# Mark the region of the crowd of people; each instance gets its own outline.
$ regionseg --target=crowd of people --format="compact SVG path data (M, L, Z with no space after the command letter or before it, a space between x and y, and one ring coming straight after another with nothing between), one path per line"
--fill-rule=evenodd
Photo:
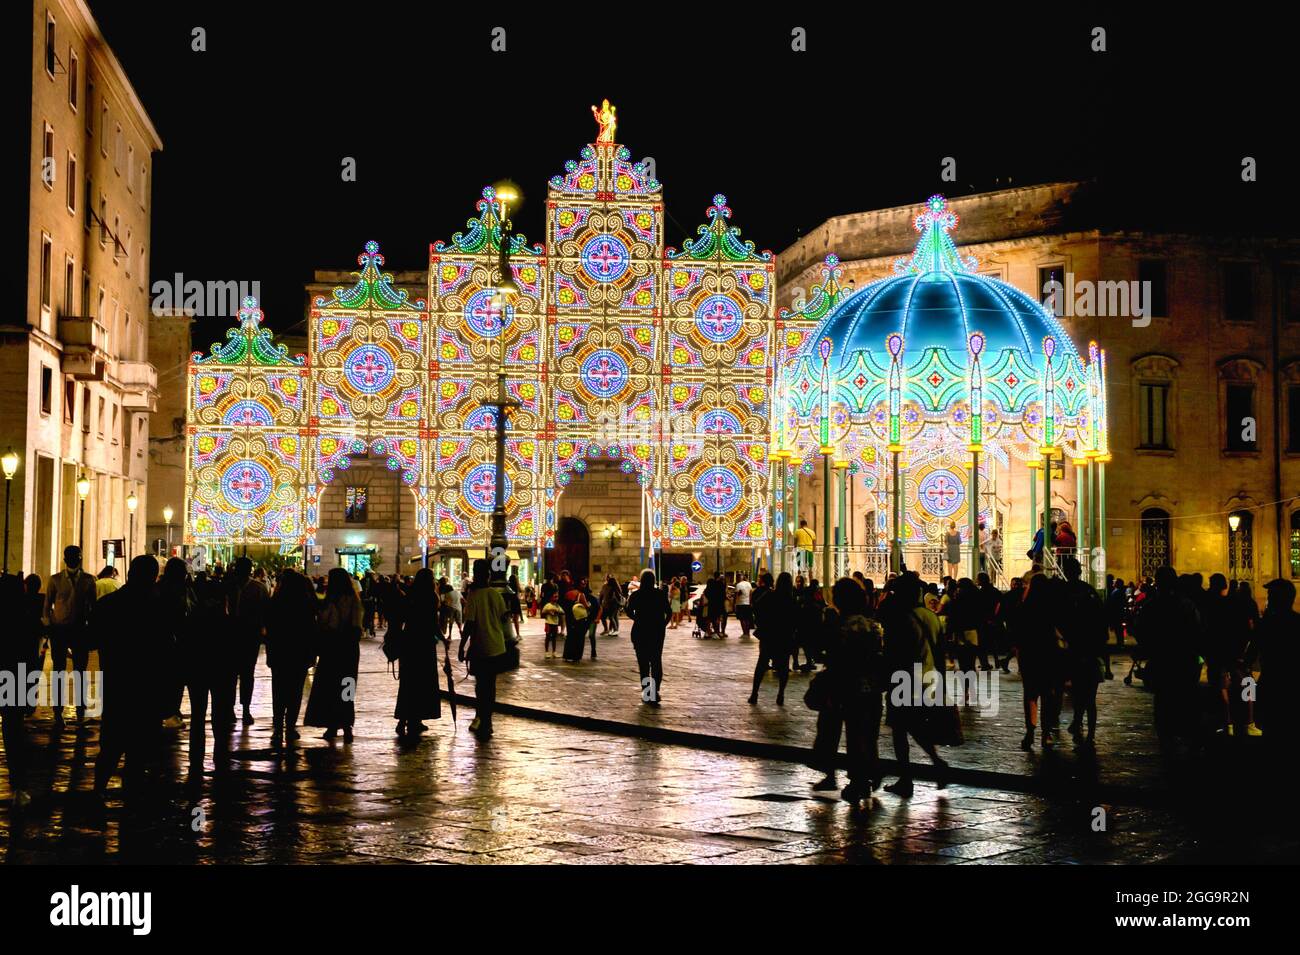
M322 729L326 740L352 742L362 636L379 632L398 684L393 715L399 739L415 739L441 716L444 693L452 691L452 647L474 677L476 709L472 732L490 738L498 675L518 666L522 618L540 616L544 629L543 659L597 659L598 636L619 636L621 616L629 618L643 704L657 708L663 701L665 639L688 616L700 638L726 639L729 615L738 617L741 640L758 639L749 704L756 706L770 673L782 707L792 671L815 672L804 701L818 712L813 761L824 774L816 789L838 789L836 766L841 737L849 756L846 801L864 799L882 783L877 747L882 719L890 731L899 778L886 790L911 794L910 740L928 754L942 780L946 765L936 749L961 737L959 707L970 703L975 680L946 680L945 674L1010 673L1013 662L1023 688L1024 749L1059 746L1064 700L1073 703L1068 731L1079 748L1091 747L1097 731L1097 687L1114 676L1111 654L1130 648L1133 662L1125 681L1142 680L1154 693L1154 730L1162 746L1203 746L1214 736L1286 738L1295 716L1268 697L1297 654L1295 586L1282 579L1267 584L1267 607L1261 615L1247 584L1161 570L1137 584L1110 578L1102 595L1081 579L1081 567L1067 548L1058 555L1059 576L1036 569L999 590L987 573L926 583L913 571L889 576L880 589L858 571L828 588L802 574L708 575L700 587L683 576L661 581L649 570L623 583L609 574L598 592L566 570L521 587L517 572L496 576L482 559L458 588L424 567L412 576L353 575L341 567L314 578L290 568L269 572L245 558L193 574L180 558L135 557L121 585L113 567L91 577L77 547L68 547L63 569L44 584L36 575L0 577L0 611L8 622L0 648L0 670L42 672L48 650L53 673L88 673L91 650L98 650L103 721L94 790L102 795L124 757L127 788L148 771L161 746L161 730L189 726L191 774L202 774L209 712L216 767L223 767L237 722L250 725L261 647L271 676L271 746L281 750L300 739L298 723ZM0 705L7 761L17 804L25 803L30 702L16 697ZM938 698L897 692L901 680L933 685ZM85 723L85 694L72 701L78 723ZM55 705L54 733L64 732L65 707Z

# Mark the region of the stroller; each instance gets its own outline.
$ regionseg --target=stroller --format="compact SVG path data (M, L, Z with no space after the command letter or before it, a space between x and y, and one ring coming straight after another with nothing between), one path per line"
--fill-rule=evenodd
M691 608L691 614L693 621L692 637L696 639L707 639L710 635L707 629L706 604L705 598L702 593Z

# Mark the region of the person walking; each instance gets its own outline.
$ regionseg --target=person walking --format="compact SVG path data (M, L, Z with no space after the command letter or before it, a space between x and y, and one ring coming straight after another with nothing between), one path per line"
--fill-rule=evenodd
M683 601L683 592L680 578L673 577L669 587L669 600L672 617L670 628L677 629L681 621Z
M179 660L190 702L189 774L192 780L201 779L206 750L205 724L210 700L214 751L214 770L221 772L229 767L224 755L228 752L234 721L235 690L238 664L238 648L230 638L226 588L219 577L210 578L201 572L196 576L194 588L195 605L186 628L179 634L178 647Z
M359 594L353 579L343 567L335 567L328 573L325 600L319 614L320 628L319 657L306 710L305 725L326 728L322 738L333 741L341 728L345 744L352 742L359 663L361 630L363 613Z
M315 659L319 602L309 579L293 569L287 569L280 575L276 590L267 606L266 627L267 663L272 672L272 748L278 749L301 738L296 728L302 701L307 672Z
M721 574L716 572L707 579L704 589L707 617L707 635L725 639L725 634L721 624L724 614L726 594L726 586Z
M493 714L496 698L496 678L508 662L505 630L508 620L508 611L499 590L491 585L489 560L479 559L473 563L472 585L465 602L465 626L458 649L458 660L469 660L470 673L475 679L476 716L469 729L482 741L493 736ZM577 658L581 657L582 637L580 633ZM566 640L566 660L569 647Z
M164 671L165 643L171 639L168 620L160 613L160 602L155 587L158 576L158 562L152 555L143 554L131 560L126 584L104 598L97 608L94 624L95 641L99 648L103 693L100 750L95 762L94 791L101 800L106 794L108 783L125 756L124 783L129 793L135 792L142 781L146 764L153 763L157 755L158 734L167 695L166 684L160 677Z
M413 737L428 730L422 720L441 718L440 689L437 664L437 650L440 636L437 621L438 597L432 571L426 567L417 571L404 608L402 629L398 645L398 663L399 687L394 711L397 737Z
M758 691L768 669L776 669L779 684L776 702L778 706L784 705L785 690L789 677L790 658L797 624L797 609L794 597L793 579L788 572L782 572L777 578L774 586L754 608L760 647L748 703L755 706L758 701ZM767 584L771 586L771 574L764 574Z
M1029 578L1022 601L1014 617L1012 639L1022 683L1025 732L1020 747L1027 751L1033 748L1036 731L1041 719L1042 745L1046 748L1055 745L1059 715L1059 700L1056 695L1063 668L1056 632L1058 593L1052 578L1037 572Z
M626 609L627 615L632 622L631 639L637 658L643 702L656 707L660 705L663 680L662 656L666 627L673 613L662 590L656 586L654 571L646 570L641 574L639 588L629 597Z
M602 627L601 634L608 635L617 631L618 614L622 599L622 593L613 574L608 575L599 595L599 620Z
M799 526L794 535L794 541L796 553L796 570L802 573L810 573L813 567L816 538L815 532L810 528L806 519L800 519Z
M255 723L251 711L257 662L264 635L266 602L270 599L265 586L253 576L253 565L249 558L242 556L236 559L227 577L229 610L238 654L238 665L237 675L243 725L248 726Z
M1081 580L1081 563L1070 553L1061 559L1066 581L1065 599L1060 609L1059 628L1066 642L1066 660L1074 711L1068 730L1077 743L1092 746L1097 719L1097 696L1099 684L1104 679L1105 665L1106 620L1104 603L1091 586ZM1085 720L1087 724L1086 736L1083 729Z
M1291 684L1300 665L1300 616L1294 609L1297 588L1290 580L1275 579L1265 585L1267 603L1256 632L1260 653L1260 679L1258 691L1258 705L1264 721L1263 734L1267 750L1279 767L1293 766L1296 737L1300 729L1300 710L1292 696Z
M59 694L53 698L54 728L56 733L63 729L63 708L66 698L63 680L66 663L71 656L73 671L80 674L81 684L84 688L89 665L90 643L89 624L96 598L96 581L82 569L82 550L74 544L64 549L64 570L52 575L46 595L44 616L49 621L52 664L52 685L55 679L61 681L51 689ZM83 722L86 708L83 697L76 705L77 721Z
M893 685L888 698L888 724L891 729L895 759L899 767L899 779L883 789L903 797L910 797L914 793L908 737L914 739L939 771L941 785L948 765L939 757L933 739L930 715L936 701L926 699L926 689L935 684L941 685L942 670L939 652L940 624L937 616L922 604L920 580L914 572L905 572L886 585L887 594L879 610L884 633L884 660ZM921 686L915 682L919 672Z

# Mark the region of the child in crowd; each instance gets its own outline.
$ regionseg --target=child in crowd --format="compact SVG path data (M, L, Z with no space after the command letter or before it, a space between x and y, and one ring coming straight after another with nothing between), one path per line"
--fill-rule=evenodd
M542 609L541 613L545 623L545 657L550 658L555 656L560 625L564 618L564 611L552 596Z

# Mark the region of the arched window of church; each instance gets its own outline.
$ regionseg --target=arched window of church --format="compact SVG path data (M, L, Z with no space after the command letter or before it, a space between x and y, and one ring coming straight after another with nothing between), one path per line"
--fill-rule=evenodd
M1154 578L1156 570L1172 563L1171 528L1170 514L1161 508L1150 508L1142 511L1140 523L1140 554L1139 567L1141 578Z

